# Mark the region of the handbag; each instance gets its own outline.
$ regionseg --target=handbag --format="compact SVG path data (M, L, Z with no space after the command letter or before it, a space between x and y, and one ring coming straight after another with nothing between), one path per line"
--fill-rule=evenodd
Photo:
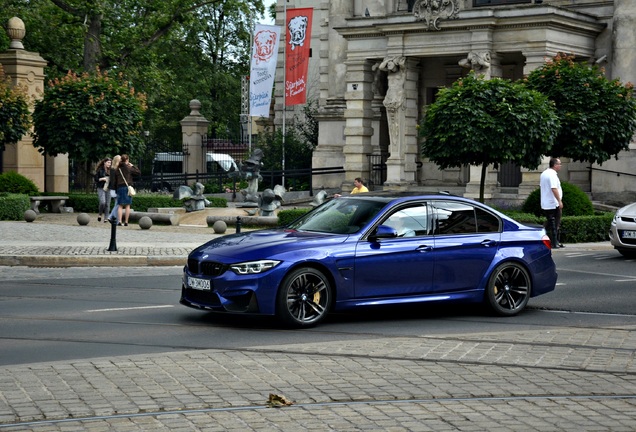
M119 169L120 172L128 189L128 196L130 196L131 197L136 195L136 191L132 185L128 185L127 181L126 181L125 177L121 171L121 169Z

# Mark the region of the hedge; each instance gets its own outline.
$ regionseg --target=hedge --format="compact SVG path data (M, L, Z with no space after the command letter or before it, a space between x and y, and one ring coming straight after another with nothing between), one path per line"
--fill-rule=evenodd
M0 220L24 220L24 214L26 210L30 209L30 200L28 196L23 194L0 193Z
M170 196L149 194L138 194L133 199L133 204L131 208L138 212L147 212L149 208L164 208L183 207L182 202L174 199ZM72 207L74 212L97 213L99 203L97 194L68 194L69 198L66 203L66 207ZM211 197L207 199L211 202L210 207L227 207L227 200L223 198Z

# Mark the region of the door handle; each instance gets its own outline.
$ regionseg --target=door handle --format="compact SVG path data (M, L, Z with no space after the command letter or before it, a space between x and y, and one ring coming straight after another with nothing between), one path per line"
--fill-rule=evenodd
M433 246L429 245L421 245L416 248L416 250L420 252L429 252L433 250Z
M482 245L486 247L490 247L496 245L496 241L487 239L482 241L481 244Z

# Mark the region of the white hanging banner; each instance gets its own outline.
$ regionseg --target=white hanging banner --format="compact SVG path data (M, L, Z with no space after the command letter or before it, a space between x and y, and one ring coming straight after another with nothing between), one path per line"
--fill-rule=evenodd
M269 117L271 98L276 70L281 28L278 26L274 26L257 24L255 27L251 59L250 80L250 116Z

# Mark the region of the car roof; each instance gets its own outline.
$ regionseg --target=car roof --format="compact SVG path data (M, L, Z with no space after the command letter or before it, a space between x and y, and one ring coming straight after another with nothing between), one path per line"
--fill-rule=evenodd
M455 200L463 202L480 204L476 201L444 192L420 194L415 194L411 192L379 191L373 191L371 192L363 193L343 196L342 198L353 199L369 200L387 203L394 201L421 200L439 199L441 198Z

